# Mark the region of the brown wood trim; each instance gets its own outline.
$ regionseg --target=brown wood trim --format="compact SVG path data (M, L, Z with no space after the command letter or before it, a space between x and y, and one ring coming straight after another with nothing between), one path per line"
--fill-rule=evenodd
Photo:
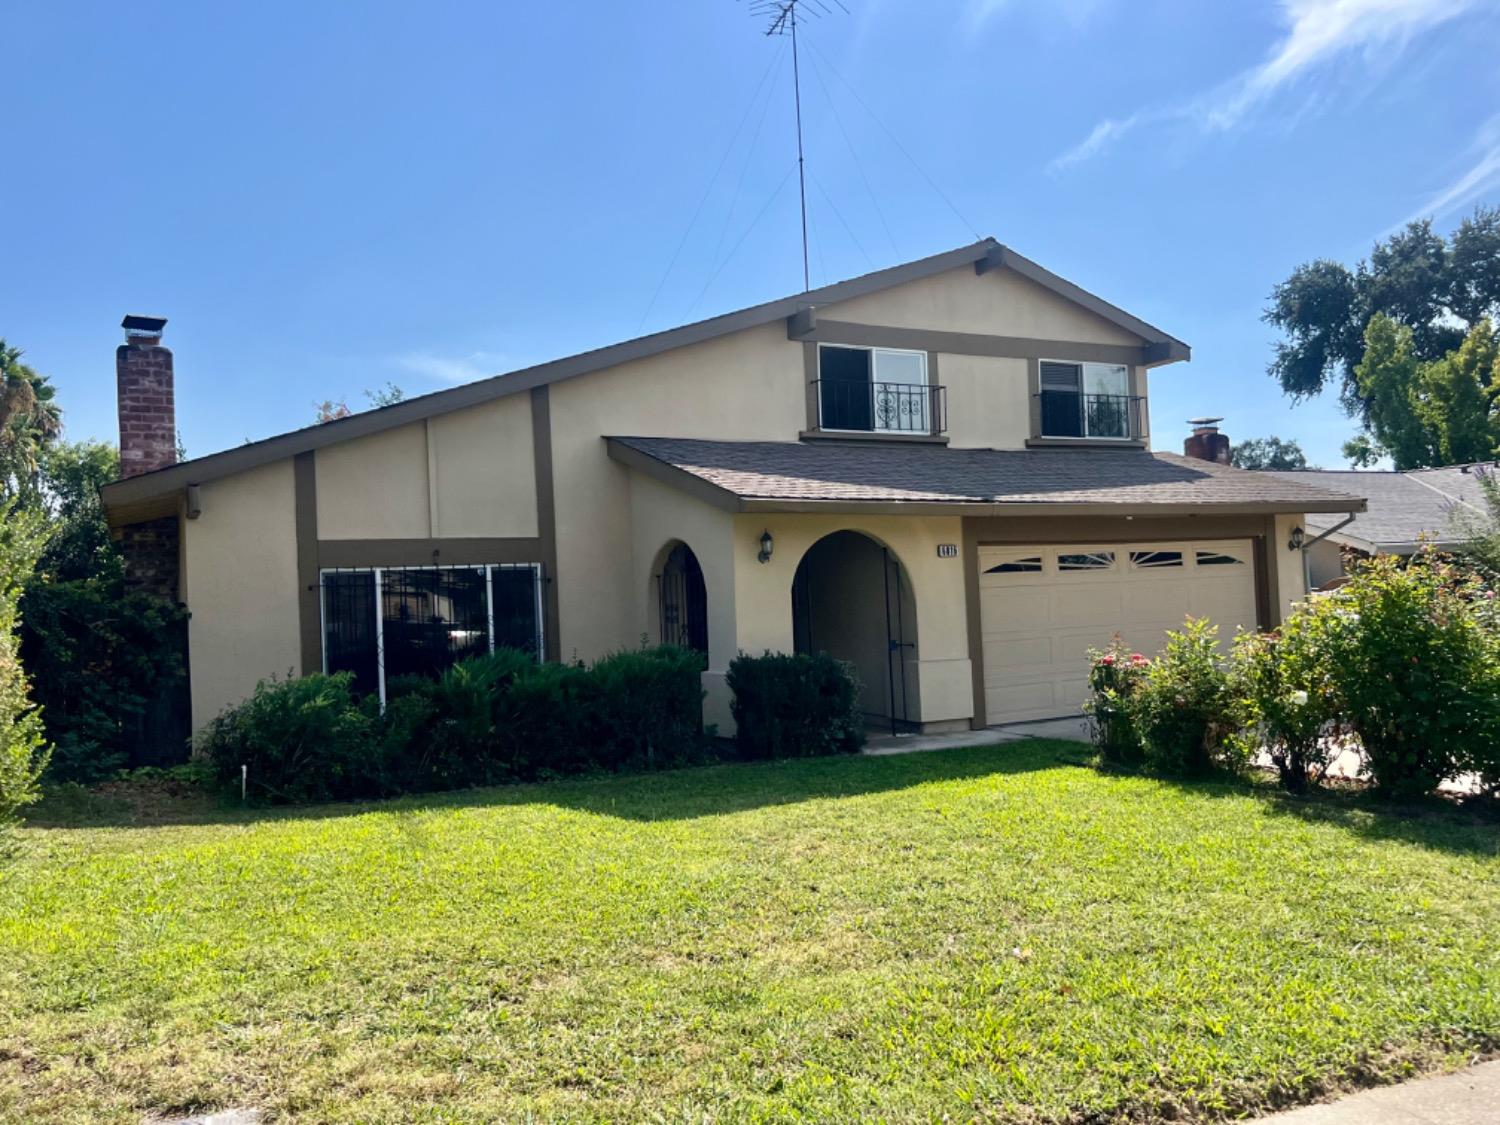
M550 394L548 386L538 386L531 391L530 407L531 411L537 519L542 561L545 567L544 604L544 658L556 662L560 650L560 626L558 558L556 538L555 488L550 417Z
M1255 535L1252 541L1253 553L1257 626L1260 631L1268 631L1275 626L1272 615L1267 555L1267 535Z
M1148 446L1145 439L1066 438L1044 437L1030 437L1024 443L1027 448L1095 448L1118 449L1144 449Z
M537 538L452 538L448 539L425 539L321 540L317 542L316 564L318 569L450 565L470 565L516 563L546 563L543 539Z
M803 341L853 346L898 348L912 350L1004 358L1040 359L1044 358L1085 362L1102 362L1136 366L1145 364L1145 350L1143 346L1068 341L877 325L818 319L810 333L802 337Z
M799 434L799 440L806 442L831 441L874 443L888 443L892 442L912 444L948 445L949 439L946 434L892 433L872 431L804 431Z
M301 667L303 676L323 670L321 602L315 452L308 451L296 455L293 460L294 482L294 519L298 580L298 603Z
M1261 520L1230 517L1190 517L1139 518L1129 520L1119 517L1092 520L1081 525L1047 518L971 518L965 522L973 525L977 547L996 547L1035 544L1049 546L1077 543L1113 544L1168 539L1211 541L1254 538L1263 534L1264 524Z
M971 665L972 690L973 694L971 728L977 730L987 727L982 620L979 583L978 543L976 537L976 521L965 518L962 522L962 546L967 634Z
M806 390L807 431L817 431L821 424L817 384L819 365L818 344L807 340L803 345L804 371Z

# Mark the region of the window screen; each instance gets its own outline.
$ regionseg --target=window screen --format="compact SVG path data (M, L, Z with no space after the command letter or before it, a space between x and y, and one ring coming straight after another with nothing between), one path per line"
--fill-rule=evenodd
M321 581L325 666L329 672L353 671L357 691L383 694L390 678L404 675L435 675L455 663L503 647L515 647L540 657L543 648L540 609L542 570L532 563L507 565L409 568L361 568L323 572Z

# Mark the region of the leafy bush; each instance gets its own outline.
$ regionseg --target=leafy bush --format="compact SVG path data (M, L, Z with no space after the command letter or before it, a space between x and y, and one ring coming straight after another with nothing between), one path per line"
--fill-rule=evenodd
M1378 789L1392 795L1409 796L1433 791L1439 783L1469 769L1494 769L1495 745L1500 739L1500 639L1482 626L1476 605L1485 595L1473 578L1428 552L1409 561L1380 556L1364 564L1348 584L1309 607L1309 643L1315 645L1333 702L1343 723L1360 739L1370 776Z
M1139 735L1146 764L1163 773L1182 776L1203 774L1217 765L1236 765L1241 753L1225 741L1231 727L1227 678L1217 647L1217 628L1206 619L1189 617L1181 631L1168 631L1162 654L1147 665L1131 708L1131 719Z
M37 783L47 763L50 749L46 743L39 711L30 698L28 681L19 659L16 631L18 602L23 587L45 545L48 534L41 516L19 506L13 500L0 504L0 833L10 825L19 809L35 801L39 795Z
M91 784L107 779L131 764L132 750L140 751L150 710L186 684L182 642L186 612L144 593L127 593L119 575L78 581L29 583L21 602L21 658L33 681L47 736L56 745L45 780ZM179 747L149 747L157 755L186 757L186 742Z
M1310 783L1320 780L1331 758L1327 738L1338 716L1322 657L1317 616L1305 608L1292 614L1277 633L1263 634L1247 633L1236 639L1231 664L1231 685L1235 716L1242 728L1235 737L1247 758L1264 748L1277 769L1282 786L1292 792L1304 792Z
M211 761L221 783L239 785L241 766L247 766L249 791L274 801L305 802L370 795L379 791L380 776L372 721L353 696L353 674L341 673L262 681L248 700L222 713L200 731L195 743L197 752Z
M1136 763L1143 757L1140 736L1135 724L1135 706L1149 661L1144 655L1128 648L1117 634L1108 649L1102 650L1090 649L1089 699L1083 707L1091 718L1091 738L1103 761L1119 764Z
M505 649L451 666L437 677L403 677L390 680L383 714L376 698L355 699L349 673L262 683L251 699L219 716L199 737L198 750L212 759L222 782L238 785L240 764L249 764L251 791L276 801L307 801L433 791L599 770L666 768L698 760L702 755L700 655L681 649L666 647L609 655L588 668L580 664L538 664L528 653Z
M826 655L767 653L758 657L741 654L729 663L726 682L733 694L731 709L737 728L736 743L743 757L759 759L813 756L856 752L864 742L863 721L857 709L858 683L851 666Z

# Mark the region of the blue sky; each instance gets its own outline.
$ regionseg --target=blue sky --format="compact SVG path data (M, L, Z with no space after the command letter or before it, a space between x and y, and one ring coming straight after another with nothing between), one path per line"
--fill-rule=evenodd
M71 437L115 438L112 356L124 312L165 314L177 364L179 426L192 455L310 423L315 400L345 397L353 407L388 380L419 394L800 290L802 286L787 44L763 37L740 0L522 6L490 3L30 4L4 0L0 20L7 59L2 121L9 168L0 185L0 332L58 385ZM1500 203L1500 10L1482 0L1314 0L1221 4L1151 0L845 0L850 8L808 26L802 56L815 285L992 236L1194 345L1194 362L1160 370L1152 388L1157 444L1175 448L1187 416L1222 413L1231 436L1291 436L1329 467L1353 427L1330 401L1291 406L1264 372L1275 334L1258 319L1272 285L1308 257L1355 258L1409 217L1433 214L1445 231L1478 202Z

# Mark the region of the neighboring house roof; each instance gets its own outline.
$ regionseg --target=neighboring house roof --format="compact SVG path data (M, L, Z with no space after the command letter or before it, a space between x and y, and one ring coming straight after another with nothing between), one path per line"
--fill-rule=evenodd
M1003 509L1084 514L1094 509L1118 511L1122 505L1153 514L1216 512L1346 512L1363 510L1364 500L1352 495L1171 454L1131 450L1085 449L998 450L844 442L737 442L648 437L609 437L611 457L730 511L826 509L833 505L886 506L904 512L926 509L945 512Z
M1056 275L989 237L967 246L691 324L411 399L389 406L301 429L108 484L101 492L107 509L136 508L176 493L188 484L199 484L308 451L393 428L563 380L789 318L807 310L860 297L968 265L980 273L1007 268L1143 339L1146 365L1189 359L1188 345Z
M1486 511L1477 470L1494 466L1468 465L1434 469L1402 471L1337 470L1274 471L1265 473L1292 483L1316 485L1367 497L1368 509L1347 525L1329 535L1329 539L1370 553L1409 554L1426 541L1436 546L1453 545L1467 537L1454 519L1456 512L1478 517ZM1309 530L1317 534L1327 531L1340 521L1310 515L1306 522Z

